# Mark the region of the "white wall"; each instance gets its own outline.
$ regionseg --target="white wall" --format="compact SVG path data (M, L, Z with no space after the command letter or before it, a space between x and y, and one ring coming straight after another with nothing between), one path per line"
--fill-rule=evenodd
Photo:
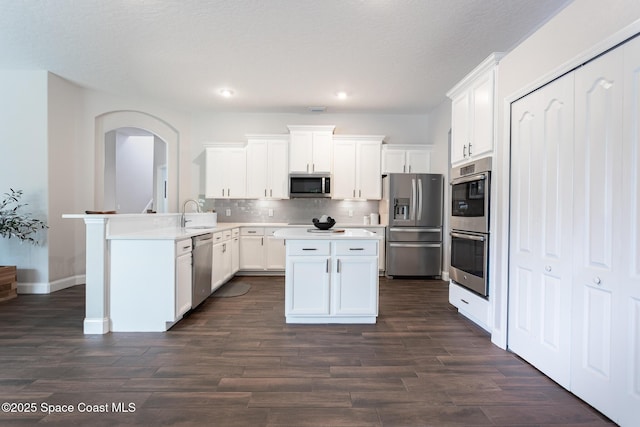
M153 135L145 136L130 136L117 133L116 142L116 210L121 213L141 213L153 197L154 155L154 139Z
M48 217L49 225L48 256L49 284L53 283L53 290L77 284L73 277L84 274L84 246L78 246L78 242L84 243L84 228L81 224L62 218L62 214L82 211L82 200L78 191L78 186L85 178L79 173L81 146L81 142L78 137L80 126L79 118L82 110L82 89L75 85L53 74L48 73L48 142L45 150L47 154L44 158L48 166ZM83 277L78 277L79 283L83 283ZM47 291L47 284L42 291Z
M8 192L10 188L24 191L23 202L27 203L26 212L32 212L35 217L48 221L47 134L47 71L0 71L0 147L0 157L2 161L0 169L0 193ZM46 282L48 278L48 268L46 231L39 234L44 238L42 247L28 244L21 244L15 239L0 239L0 265L18 265L18 282Z

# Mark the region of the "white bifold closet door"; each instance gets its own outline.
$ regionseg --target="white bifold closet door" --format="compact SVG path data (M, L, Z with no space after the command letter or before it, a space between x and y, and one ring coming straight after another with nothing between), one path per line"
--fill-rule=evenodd
M511 188L508 347L621 426L637 426L640 416L640 173L640 38L639 36L512 104L511 139Z
M567 389L569 387L570 369L572 238L573 108L573 73L570 73L512 104L511 147L512 158L511 171L511 214L509 292L509 321L508 338L509 348Z
M637 425L640 420L640 267L638 248L639 237L638 150L640 84L640 39L635 39L587 64L576 72L575 96L576 100L574 206L574 276L571 391L622 425Z

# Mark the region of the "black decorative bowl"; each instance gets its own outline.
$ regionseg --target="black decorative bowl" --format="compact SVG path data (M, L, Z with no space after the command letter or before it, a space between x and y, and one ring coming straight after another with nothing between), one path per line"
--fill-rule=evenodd
M314 226L321 230L327 230L334 226L336 222L333 218L329 217L328 217L326 222L320 222L317 218L313 218L312 222Z

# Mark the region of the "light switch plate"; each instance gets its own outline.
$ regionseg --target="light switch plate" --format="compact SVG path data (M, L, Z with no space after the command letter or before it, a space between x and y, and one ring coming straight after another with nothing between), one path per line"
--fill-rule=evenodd
M269 217L273 217L274 213L274 211L271 207L269 210L268 208L268 215Z
M231 216L231 209L227 208L225 214L226 212L226 216Z

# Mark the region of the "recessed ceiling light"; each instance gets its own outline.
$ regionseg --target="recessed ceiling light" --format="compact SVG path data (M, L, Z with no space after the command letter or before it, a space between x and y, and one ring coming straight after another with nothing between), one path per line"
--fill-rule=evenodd
M234 95L234 91L230 89L223 89L219 91L220 95L226 98L229 98L233 96Z
M343 91L340 91L336 93L336 96L337 98L342 100L347 99L348 95L347 93Z

